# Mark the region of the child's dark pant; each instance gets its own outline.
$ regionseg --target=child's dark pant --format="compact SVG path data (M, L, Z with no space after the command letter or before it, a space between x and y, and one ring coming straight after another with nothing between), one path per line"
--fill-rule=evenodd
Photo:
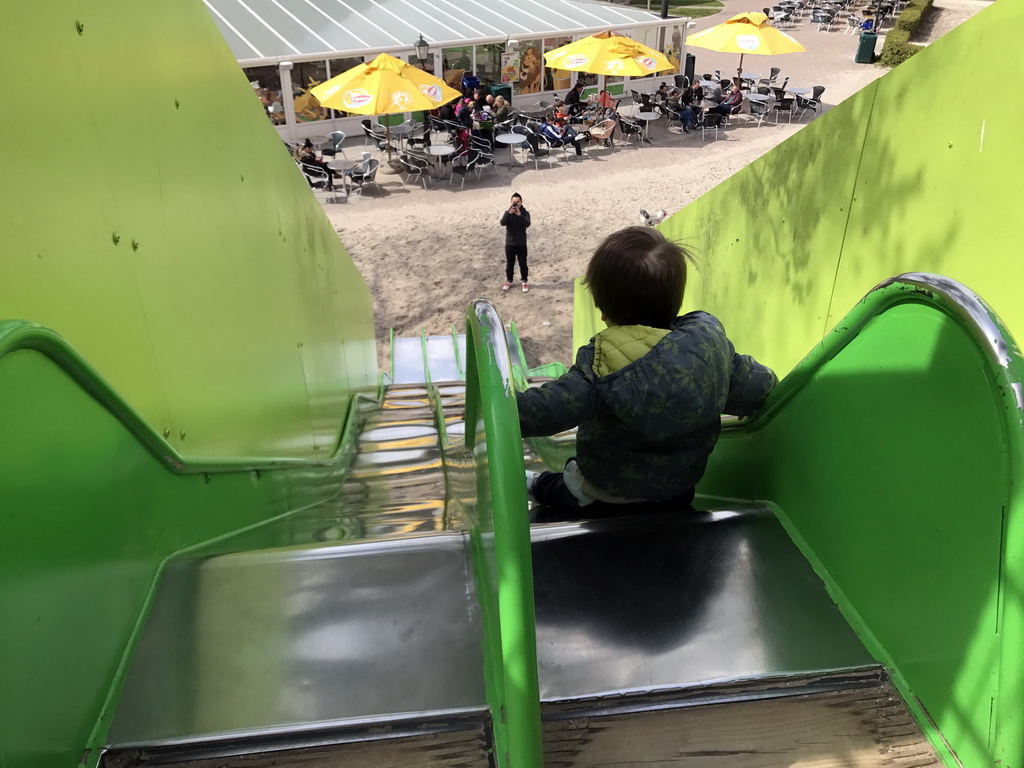
M544 507L536 514L534 522L558 522L585 519L596 519L657 512L686 512L693 511L692 503L694 496L693 489L677 498L663 501L641 502L630 504L616 504L600 501L595 501L583 507L567 487L562 472L543 472L535 479L531 492L535 500Z

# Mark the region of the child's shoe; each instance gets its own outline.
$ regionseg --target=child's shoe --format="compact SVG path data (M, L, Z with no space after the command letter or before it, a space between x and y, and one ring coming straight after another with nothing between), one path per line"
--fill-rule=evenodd
M540 472L526 471L526 483L529 501L536 503L537 499L533 495L532 490L535 482L540 475Z
M522 291L524 294L529 292L529 287L527 283L523 281L522 286Z
M509 291L512 286L512 282L505 282L502 288L502 291L505 292Z

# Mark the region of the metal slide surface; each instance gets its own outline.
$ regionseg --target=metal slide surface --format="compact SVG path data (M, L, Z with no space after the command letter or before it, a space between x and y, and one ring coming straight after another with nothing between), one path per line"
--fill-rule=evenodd
M396 384L360 432L349 478L337 499L280 521L258 535L246 534L180 557L167 569L128 677L108 743L111 753L139 750L171 755L205 756L313 746L383 726L443 730L459 720L477 727L487 719L481 652L481 623L468 547L459 521L449 515L436 431L422 386ZM845 622L805 560L767 509L750 506L711 512L535 526L532 530L539 671L542 700L551 703L706 689L716 684L869 668L875 664ZM461 432L462 384L441 384L450 434Z

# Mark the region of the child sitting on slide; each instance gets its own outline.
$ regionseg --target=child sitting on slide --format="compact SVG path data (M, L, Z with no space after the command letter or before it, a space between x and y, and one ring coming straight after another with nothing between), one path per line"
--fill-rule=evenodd
M575 364L559 379L516 394L523 437L548 436L578 426L576 456L567 463L563 472L527 473L531 499L557 510L557 515L544 515L547 520L609 516L649 510L667 501L674 509L688 509L720 432L721 414L747 415L758 409L777 382L776 374L750 357L736 353L721 323L709 313L697 311L676 317L683 298L690 254L651 227L629 227L607 237L591 258L584 277L607 326L578 352Z

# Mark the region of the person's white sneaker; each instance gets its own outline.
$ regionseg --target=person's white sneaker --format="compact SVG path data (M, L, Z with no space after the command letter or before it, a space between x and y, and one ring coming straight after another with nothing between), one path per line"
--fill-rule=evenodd
M507 282L502 286L502 291L505 292L509 291L512 286L512 282Z
M540 472L526 471L526 484L529 502L537 502L536 498L533 496L532 491L534 484L540 475Z
M528 283L524 282L522 284L522 291L523 293L527 293L529 292L529 288Z

